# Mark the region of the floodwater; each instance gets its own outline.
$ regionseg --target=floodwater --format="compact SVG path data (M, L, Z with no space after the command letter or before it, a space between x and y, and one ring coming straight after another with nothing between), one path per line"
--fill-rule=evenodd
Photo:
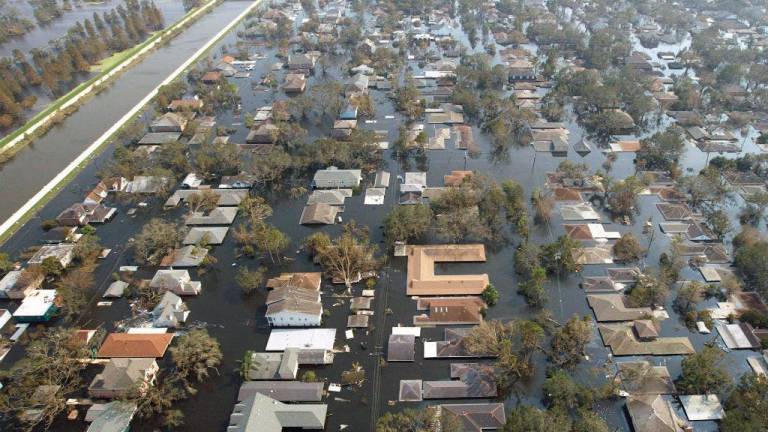
M246 350L263 350L270 330L264 318L265 292L244 298L234 280L236 268L267 266L269 277L285 271L320 271L300 249L303 238L318 230L334 235L341 231L341 225L314 228L297 225L306 196L295 200L268 195L275 214L268 221L287 233L292 241L282 264L235 257L233 235L212 251L218 262L203 274L193 271L193 279L203 281L202 295L185 300L191 311L189 324L206 327L221 344L224 357L222 365L199 389L199 393L179 405L186 415L181 431L224 431L241 381L236 370ZM365 369L367 378L361 389L346 388L323 399L329 406L326 430L370 431L378 415L408 407L417 408L442 402L395 403L400 379L449 379L449 360L424 360L420 342L417 346L416 363L378 364L393 325L411 325L416 303L405 296L405 258L389 258L376 287L371 332L356 331L354 340L343 340L349 301L336 296L337 290L325 283L323 287L323 306L331 312L323 326L337 329L337 345L348 345L350 352L337 354L334 365L313 368L319 377L331 383L340 383L340 374L356 361ZM466 160L463 151L452 148L427 151L428 185L442 186L442 176L455 169L475 170L499 181L512 178L523 185L527 194L544 183L546 173L555 170L563 160L587 164L593 171L600 168L606 156L598 148L584 158L572 151L564 159L547 153L535 154L531 147L510 149L509 158L492 160L489 140L474 127L475 139L481 150L480 157ZM486 318L505 320L529 318L531 312L516 291L518 278L513 271L513 253L517 240L488 251L485 264L440 265L438 273L487 273L502 295L498 305L490 308ZM185 210L161 211L159 201L131 216L125 215L129 207L120 204L117 219L97 229L104 246L114 250L96 271L96 294L100 294L111 281L111 275L119 266L132 264L128 242L152 216L178 221ZM83 172L2 248L13 254L39 243L39 221L55 217L63 209L80 198L95 182L95 175L111 155L111 149L95 159ZM382 218L397 204L396 177L418 169L413 161L407 168L392 158L392 150L383 152L385 163L393 178L383 206L363 206L363 195L352 196L345 204L344 220L369 226L372 242L382 245ZM644 265L656 266L659 254L667 249L671 241L657 228L662 219L655 206L657 197L640 197L639 212L632 226L612 224L606 230L633 233L651 248ZM583 291L577 286L582 276L575 274L551 280L546 286L553 318L561 323L575 314L592 316ZM597 387L614 374L613 360L595 330L587 351L589 358L573 371L580 382ZM238 85L242 99L242 112L250 112L285 97L281 92L252 92L250 82L259 80L275 60L273 50L257 47L267 58L258 62L249 79L231 79ZM371 90L376 102L376 123L360 125L367 129L387 130L392 143L403 120L384 93ZM103 326L111 331L115 322L131 315L124 299L104 308L95 306L96 296L87 319L80 325L85 328ZM697 350L718 336L689 333L672 309L672 295L665 306L671 317L662 322L661 336L689 336ZM518 389L523 403L540 404L546 364L544 354L537 354L537 375ZM630 430L621 399L605 401L597 408L614 430ZM531 240L537 243L550 242L564 233L557 211L549 227L532 227ZM231 142L243 142L247 131L240 116L226 110L217 116L219 125L238 125ZM619 179L635 173L632 153L620 153L609 174ZM735 377L748 370L745 358L748 352L730 352L723 365ZM667 365L674 378L680 373L681 356L644 357L655 365ZM691 145L684 159L687 167L702 169L707 156ZM573 118L566 118L572 144L584 133ZM311 139L328 134L331 125L307 125ZM442 340L442 327L422 330L422 340ZM607 265L584 266L583 275L602 275ZM154 425L137 420L132 424L133 431L150 431ZM654 235L642 234L642 224L650 218L654 223ZM700 279L698 272L686 267L680 279ZM329 70L329 79L348 79L337 67ZM3 365L7 365L21 354L22 348L16 345ZM63 420L55 430L82 429ZM714 423L697 424L697 430L713 430ZM327 78L318 70L309 85ZM503 400L509 408L519 402L514 396ZM62 130L72 129L83 124L67 122ZM345 64L345 57L332 60L331 65ZM230 45L235 39L232 35L221 43ZM354 293L359 295L361 286L355 286ZM141 275L152 276L149 268ZM747 144L745 152L754 149Z
M93 12L100 14L110 11L124 2L115 0L99 2L73 2L72 11L64 11L62 16L44 26L38 25L33 15L33 8L27 0L8 0L7 7L16 8L20 14L33 22L36 26L31 31L23 36L11 39L0 45L0 57L11 56L14 49L18 49L27 54L33 49L48 47L50 41L55 41L64 36L70 28L78 22L82 22L86 19L93 21ZM166 26L174 23L185 14L182 0L158 0L154 2L162 12Z
M45 135L21 150L9 161L0 165L0 211L0 219L4 220L19 208L85 149L192 55L206 42L242 12L251 3L244 1L227 1L218 6L211 12L202 17L168 44L150 53L145 59L122 74L109 88L94 96L62 123L53 128Z

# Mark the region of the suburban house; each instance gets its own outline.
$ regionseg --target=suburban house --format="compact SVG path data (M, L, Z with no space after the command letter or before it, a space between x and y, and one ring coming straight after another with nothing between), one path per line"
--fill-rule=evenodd
M210 71L205 73L201 79L201 81L205 84L212 85L210 84L215 84L221 81L222 77L222 73L218 71Z
M276 135L278 132L278 127L271 123L266 123L261 125L256 128L251 130L246 138L246 143L251 144L274 144Z
M204 104L202 100L195 98L188 98L184 99L177 99L172 101L167 108L167 110L172 112L181 111L196 111L202 108Z
M315 174L312 183L312 187L319 189L348 188L355 188L359 186L362 178L362 172L358 169L339 169L333 166L326 169L318 170Z
M294 430L323 430L325 426L325 420L327 412L327 404L285 404L260 393L256 393L251 396L235 404L226 432L279 432L285 429Z
M306 87L306 78L304 74L298 74L290 73L285 75L285 81L283 85L283 90L287 93L303 93Z
M75 203L63 211L57 216L56 221L63 226L85 226L88 222L88 216L85 207L82 203Z
M173 112L169 112L164 114L150 124L150 132L176 132L180 133L183 132L189 120L184 116Z
M300 224L305 225L319 225L323 224L328 225L335 223L338 214L342 208L338 206L324 203L313 203L305 206L300 217Z
M305 54L293 54L289 55L287 65L289 70L307 70L311 71L315 69L316 57Z
M160 301L152 311L153 323L153 327L158 327L175 328L184 323L190 313L186 306L180 297L170 291L165 291Z
M465 432L481 432L493 430L501 430L506 423L505 407L503 403L477 403L475 404L442 404L440 406L444 412L448 412L457 417Z
M158 270L149 284L150 287L159 292L170 291L177 295L198 295L201 290L201 281L192 281L188 271L186 270L177 270L169 269L167 270Z
M162 358L171 342L174 335L167 333L112 333L108 335L97 353L97 357L102 358Z
M24 298L31 293L41 287L44 277L43 273L24 269L25 270L13 270L8 272L4 277L0 279L0 298L15 300L19 300Z
M289 286L302 288L309 290L319 291L322 281L322 272L300 272L298 273L281 273L278 277L274 277L267 280L266 285L267 288L272 289Z
M87 411L85 421L90 423L86 432L103 432L110 431L125 432L129 430L131 420L138 409L136 403L121 401L113 401L106 404L93 404Z
M156 374L159 368L154 358L113 358L107 363L102 372L96 375L89 387L89 395L94 398L113 399L120 398L128 394L129 391L137 390L143 393L147 387L153 385Z
M46 245L41 247L28 261L28 265L32 267L41 265L45 259L52 257L65 269L71 262L74 256L74 249L75 245L71 244L59 244L57 245Z
M13 316L16 321L20 323L25 323L48 322L60 310L56 304L56 290L35 290L28 294L22 301L20 306L14 311Z
M423 298L418 299L417 304L417 311L428 311L428 313L414 316L413 321L413 325L418 326L457 325L475 325L481 323L483 319L482 312L486 307L485 302L479 297L472 296L468 297L445 297Z
M516 59L508 62L508 76L510 81L518 81L535 80L536 78L535 66L527 59Z
M317 402L321 401L323 394L324 382L282 381L249 381L242 384L238 393L238 401L245 400L258 394L264 395L281 402Z
M320 298L320 292L294 287L287 286L274 289L268 295L266 302L267 306L266 317L271 326L278 327L286 326L291 327L297 327L317 326L321 325L323 307Z

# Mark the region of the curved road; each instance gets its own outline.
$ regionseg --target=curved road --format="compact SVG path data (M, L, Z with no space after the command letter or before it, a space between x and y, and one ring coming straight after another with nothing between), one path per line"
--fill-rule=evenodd
M10 160L0 166L0 222L4 221L22 206L87 148L200 48L249 6L252 1L226 1L185 30L168 44L149 54L144 60L116 78L110 87L87 102L61 124L51 129L47 134L21 150Z

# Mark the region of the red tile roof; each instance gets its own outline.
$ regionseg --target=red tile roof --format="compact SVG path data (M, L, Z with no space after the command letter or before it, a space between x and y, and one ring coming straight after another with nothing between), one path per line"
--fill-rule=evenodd
M97 356L103 358L159 358L163 357L173 337L173 334L142 334L112 333L106 338L99 351Z

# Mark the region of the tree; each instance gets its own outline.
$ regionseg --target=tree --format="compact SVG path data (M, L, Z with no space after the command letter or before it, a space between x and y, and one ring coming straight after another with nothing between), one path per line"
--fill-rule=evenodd
M198 170L207 177L212 177L224 175L237 175L240 171L240 164L239 149L236 144L220 142L202 144L198 150L193 153L193 159Z
M75 261L85 266L92 265L97 260L103 249L103 247L100 243L99 237L92 233L86 233L87 229L90 225L86 225L84 228L84 234L76 244L73 250L73 257Z
M677 164L685 148L685 144L682 131L678 126L672 125L662 132L658 132L650 137L640 141L640 149L637 153L637 163L639 167L650 170L672 170Z
M223 356L218 341L207 333L209 332L203 328L191 331L185 335L179 337L175 346L169 349L175 367L178 374L181 379L188 383L195 381L199 382L208 377L210 369L216 369L221 362Z
M81 373L88 364L81 359L88 358L89 347L81 343L72 330L59 328L43 329L37 338L26 348L25 357L3 374L5 387L0 394L0 412L4 418L15 423L17 427L12 430L29 431L43 429L48 430L56 418L67 409L66 398L82 387ZM27 410L36 410L40 416L26 416Z
M249 295L262 286L265 277L264 274L266 269L262 267L255 270L251 270L245 267L240 267L235 277L236 282L243 292L244 294Z
M217 207L219 200L219 195L215 192L209 189L207 189L200 192L193 192L185 199L188 204L190 213L194 213L201 212L206 213L212 211Z
M351 369L346 371L342 372L341 378L342 384L347 385L353 385L362 386L365 379L365 371L361 365L357 362L353 362Z
M532 193L531 199L535 212L534 220L537 224L548 225L551 219L551 214L554 207L554 198L550 195L544 193L538 189Z
M616 217L630 217L634 212L636 205L637 195L645 186L637 177L631 176L620 181L613 183L608 193L608 203L612 214Z
M302 382L316 382L319 380L318 379L315 372L310 370L311 371L306 371L302 374L301 379Z
M617 240L613 247L613 251L616 261L623 263L636 262L642 257L644 250L637 239L632 233L626 233L618 240Z
M724 356L723 352L718 348L710 346L705 346L702 350L689 356L682 360L682 373L676 384L679 391L683 394L722 394L725 390L730 380L729 376L720 364Z
M407 408L399 412L393 413L386 413L377 420L376 428L376 432L430 432L434 430L437 422L439 421L440 429L444 432L462 432L464 429L460 422L454 417L449 414L447 410L443 409L440 416L437 407L429 406L423 409L413 409Z
M384 231L388 247L392 247L395 241L402 241L408 243L422 239L429 230L432 222L432 213L429 206L425 205L406 205L393 207L395 208L388 213L384 220Z
M311 239L314 247L313 252L329 277L343 281L348 290L351 290L353 281L363 272L370 271L378 267L378 263L375 257L376 247L369 242L368 235L364 230L359 229L352 223L345 224L343 233L337 238L332 240L318 236Z
M515 250L514 261L515 272L520 275L526 277L530 277L537 268L541 267L541 263L539 259L540 251L539 247L535 243L524 242Z
M7 253L0 252L0 278L6 273L10 271L14 268L14 264Z
M56 257L51 256L44 258L41 263L41 267L43 271L46 276L58 276L62 274L64 268L59 260Z
M559 274L559 275L578 272L582 266L576 262L575 255L581 247L577 241L566 235L562 235L556 241L543 246L539 255L539 259L548 273L553 274Z
M546 405L551 409L561 410L567 412L579 409L590 409L594 402L595 394L591 388L576 383L570 375L563 368L552 372L545 380L542 389Z
M552 337L550 345L550 359L556 367L572 367L579 363L583 359L585 346L592 339L592 334L591 317L585 316L580 318L575 315L565 323L565 325L556 329Z
M155 218L146 223L140 232L136 237L133 244L135 260L140 264L158 265L163 257L176 248L181 242L183 238L183 234L179 225L164 221L161 219Z
M71 321L82 313L88 302L89 296L89 291L93 288L94 282L92 272L94 268L85 267L81 267L65 274L56 285L57 295L62 304L63 315L67 321Z
M507 421L503 429L504 432L558 432L569 431L571 427L571 421L567 414L560 411L551 410L545 411L526 405L518 405L507 414Z
M631 307L650 307L655 304L664 304L669 292L669 280L661 273L646 272L637 276L635 286L629 291L628 302Z
M536 369L533 360L533 354L540 349L540 345L543 340L544 332L540 326L532 321L512 321L504 323L490 319L473 328L462 341L469 352L482 356L491 356L496 358L495 364L497 385L501 393L507 392L520 381L532 377Z
M488 284L482 293L481 296L484 302L489 306L494 306L498 302L499 298L499 293L493 284Z
M518 293L524 297L528 305L532 308L539 309L544 307L548 300L547 294L542 285L546 282L547 278L545 269L541 267L535 267L529 275L527 280L519 282L518 287Z
M724 406L726 414L725 418L720 421L720 427L723 432L756 432L765 430L768 423L768 377L753 373L746 373L741 376L738 384L726 400Z
M673 307L681 316L685 316L696 311L696 305L702 300L704 292L704 285L698 281L689 281L680 287L673 302Z
M711 209L705 212L706 223L712 231L717 237L718 240L722 240L732 229L730 219L727 213L722 209Z
M768 240L759 239L752 239L749 243L736 247L735 253L734 264L749 286L752 286L755 290L763 295L768 295ZM737 243L734 238L734 245Z

